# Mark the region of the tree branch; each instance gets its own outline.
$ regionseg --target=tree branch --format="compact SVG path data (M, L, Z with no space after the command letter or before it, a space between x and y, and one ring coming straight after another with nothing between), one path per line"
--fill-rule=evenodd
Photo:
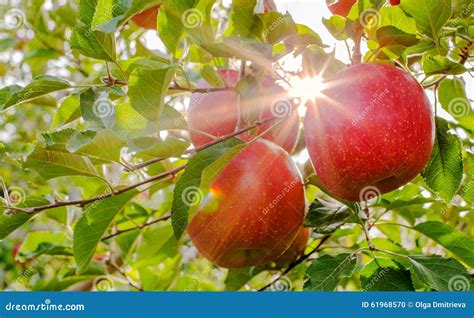
M470 49L471 49L474 43L474 42L470 41L465 47L461 49L462 52L460 61L458 63L463 65L468 61L470 53ZM423 85L423 88L426 89L436 86L444 80L447 76L448 75L443 75L443 76L431 83L426 85Z
M87 199L82 200L57 202L47 205L34 207L30 208L15 208L15 213L34 214L47 210L67 206L76 206L83 207L88 204L108 198L113 196L122 194L144 185L175 175L182 170L186 169L186 165L183 165L155 176L138 183L129 186L116 191L113 193L108 193L98 196Z
M264 291L273 285L281 279L297 266L307 260L310 256L319 251L324 243L329 240L333 233L332 233L325 235L314 249L310 252L302 256L294 262L288 266L288 268L280 275L275 279L263 287L258 290L259 291Z
M170 87L169 90L171 90L184 91L192 93L208 93L224 91L235 91L235 88L233 87L212 88L190 88L182 87L176 84L175 85Z
M120 235L126 233L136 230L140 230L157 223L169 220L171 217L171 213L166 213L165 215L158 219L130 228L123 230L119 230L114 233L102 238L102 241L105 241Z
M222 136L217 138L211 142L207 144L187 150L183 155L193 155L198 152L204 150L222 142L247 132L274 120L278 119L280 118L272 117L257 122L250 126L227 135ZM152 164L163 161L170 158L157 158L135 165L130 166L128 169L130 171L135 171L146 167Z
M141 186L170 177L174 176L179 172L185 169L187 165L183 165L155 176L138 183L129 186L116 191L113 193L108 193L88 199L71 201L57 202L42 206L28 208L8 207L3 208L8 209L13 213L35 214L47 210L67 206L76 206L83 207L88 204L130 191ZM200 151L204 150L222 142L258 127L278 118L272 117L267 119L259 121L248 127L238 131L218 138L210 143L203 145L187 151L186 154L194 155ZM151 160L154 162L148 162L145 164L140 164L141 168L150 164L157 162L157 160Z

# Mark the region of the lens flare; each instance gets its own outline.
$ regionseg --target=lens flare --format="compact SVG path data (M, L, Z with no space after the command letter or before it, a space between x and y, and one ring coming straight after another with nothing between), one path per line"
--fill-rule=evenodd
M303 78L295 76L290 79L289 82L290 86L289 91L289 95L292 97L301 99L303 105L308 101L314 100L318 97L322 96L323 92L326 87L321 76L307 77L303 77Z

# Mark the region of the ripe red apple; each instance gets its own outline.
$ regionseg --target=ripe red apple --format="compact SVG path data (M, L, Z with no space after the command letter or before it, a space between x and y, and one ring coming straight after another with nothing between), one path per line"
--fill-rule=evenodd
M301 255L302 255L307 245L311 232L310 228L301 227L295 239L292 244L284 254L278 258L275 262L278 267L284 267L290 264L294 261Z
M379 194L387 193L407 183L420 173L429 160L434 140L434 121L429 101L420 84L409 74L393 66L380 64L361 64L343 70L327 83L327 88L317 100L315 104L309 106L305 120L305 140L313 166L322 182L334 195L348 200L357 201L367 200L375 193Z
M349 13L352 7L356 2L358 0L326 0L326 2L330 11L334 14L335 14L346 17Z
M196 93L192 95L188 115L189 128L191 129L191 138L195 146L205 145L213 139L197 131L204 132L213 136L221 136L229 134L235 131L238 120L238 97L237 93L230 91L220 91L208 93ZM265 134L264 138L274 142L290 153L294 151L298 140L300 128L300 119L295 105L288 99L287 92L280 86L270 79L266 78L262 81L263 91L256 99L241 102L241 109L250 113L250 117L254 120L283 116L288 114L292 114L279 125ZM239 72L232 70L220 70L220 74L228 86L234 86L238 82ZM263 133L266 129L270 128L273 123L267 123L258 129L257 134ZM202 81L199 86L206 87L210 87L210 85Z
M273 143L263 139L259 139L249 145L235 156L223 170L211 186L209 195L203 200L189 226L188 231L190 237L201 254L217 265L226 268L236 268L252 266L263 264L273 261L283 254L293 242L303 222L305 210L305 197L302 179L298 170L291 158L284 150Z
M400 4L400 0L390 0L390 4L393 5L399 5Z
M160 6L161 5L154 7L153 7L142 12L136 15L132 18L133 21L140 26L145 29L156 30L157 28L157 17Z

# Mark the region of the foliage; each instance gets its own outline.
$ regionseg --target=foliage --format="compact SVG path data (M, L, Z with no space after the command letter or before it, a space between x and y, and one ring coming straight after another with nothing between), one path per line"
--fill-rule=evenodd
M358 0L347 17L333 15L322 22L334 38L354 48L351 63L376 62L396 65L412 73L423 85L428 95L435 97L436 137L432 158L420 177L400 189L361 205L331 197L303 161L300 166L306 180L307 199L312 202L304 225L314 230L304 257L282 269L273 264L228 271L214 266L196 251L184 231L196 207L185 202L204 198L212 181L247 143L230 136L196 149L191 146L186 121L190 94L199 90L203 77L217 89L226 89L216 71L221 68L238 68L245 63L247 73L235 88L245 99L249 88L266 74L278 78L292 76L282 61L302 59L299 76L321 75L326 78L349 65L335 56L316 31L296 22L290 13L264 12L258 0L233 0L231 5L215 0L174 0L152 1L89 0L67 1L22 0L0 8L0 85L0 252L1 289L21 290L101 290L100 280L107 279L107 290L256 290L286 282L285 290L415 290L419 291L474 290L474 277L468 272L474 265L474 114L466 80L473 70L474 6L470 0L402 0L400 6L391 6L380 0ZM144 31L130 19L138 12L161 4L156 31ZM153 39L160 47L152 51L144 42ZM304 157L304 147L299 147L295 159ZM368 49L359 57L361 39ZM257 128L260 123L248 122L242 127Z

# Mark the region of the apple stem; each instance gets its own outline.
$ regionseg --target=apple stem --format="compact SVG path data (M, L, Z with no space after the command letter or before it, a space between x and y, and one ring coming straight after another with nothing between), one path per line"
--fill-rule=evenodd
M361 42L363 34L363 30L362 29L358 31L357 31L354 37L354 42L355 44L353 53L352 58L352 65L356 65L361 64L362 60L361 47Z

